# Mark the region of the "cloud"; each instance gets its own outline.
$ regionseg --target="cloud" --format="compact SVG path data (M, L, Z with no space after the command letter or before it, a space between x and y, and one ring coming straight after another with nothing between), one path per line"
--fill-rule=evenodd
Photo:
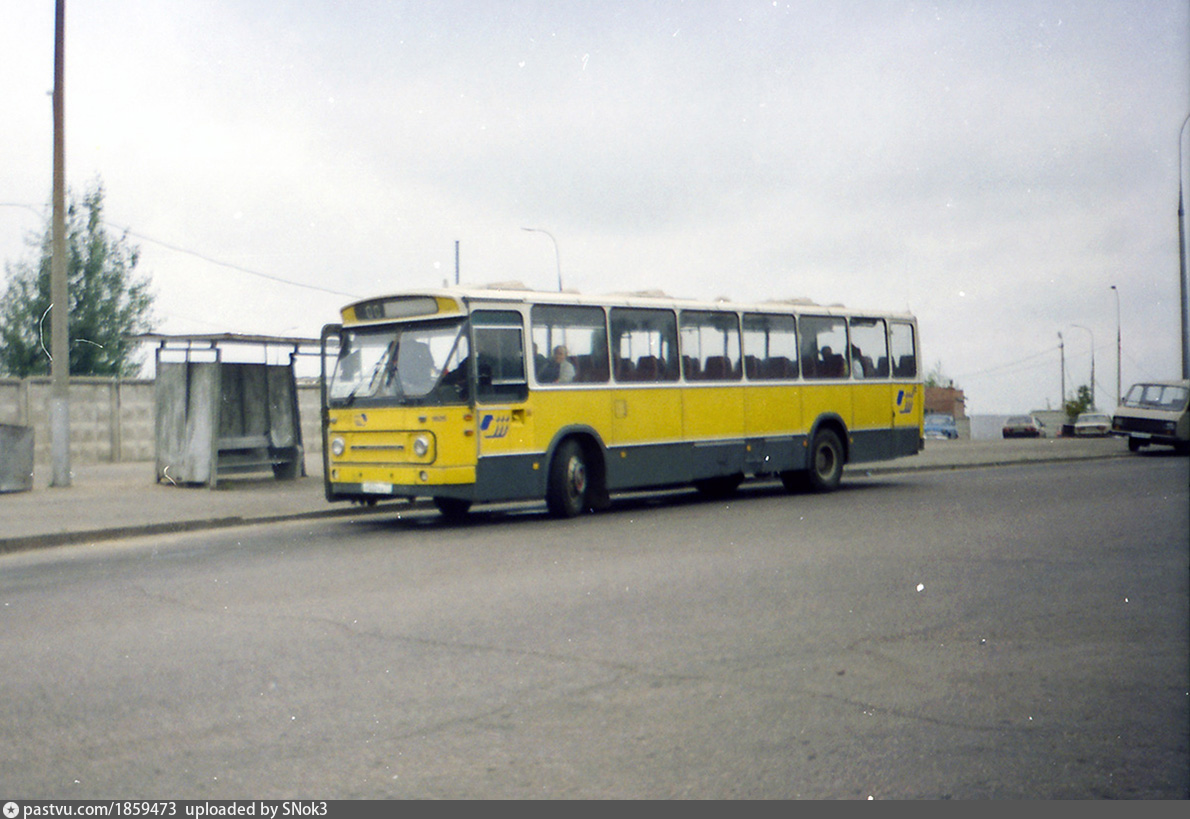
M1190 50L1186 4L975 3L617 2L600 4L352 3L242 4L195 0L169 4L124 0L113 7L72 6L69 24L68 169L72 183L103 176L112 221L200 255L311 285L358 294L453 281L456 240L465 282L517 279L548 289L555 281L553 245L520 227L547 228L557 237L566 285L593 292L654 287L693 297L755 299L797 296L919 313L927 357L963 377L972 412L1018 412L1058 401L1057 333L1073 322L1093 327L1100 360L1114 359L1115 283L1125 329L1125 378L1170 374L1178 368L1176 205L1179 126L1190 108ZM153 274L170 330L227 325L260 332L314 331L340 307L335 296L260 281L147 242L143 265ZM21 33L0 63L13 128L0 135L15 203L48 201L52 16L35 0L14 0L9 30ZM4 208L0 239L6 260L31 219ZM1067 347L1072 369L1085 368L1073 340Z

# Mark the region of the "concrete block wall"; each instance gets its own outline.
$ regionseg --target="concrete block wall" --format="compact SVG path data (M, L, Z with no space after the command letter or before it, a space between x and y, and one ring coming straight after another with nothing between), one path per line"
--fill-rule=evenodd
M320 419L321 405L320 387L317 380L309 381L299 379L297 383L297 393L299 412L299 420L304 448L306 454L321 454L322 446L321 417Z
M155 382L151 379L117 379L77 376L70 379L70 411L71 463L86 464L131 461L153 461L155 457ZM32 427L34 432L34 460L36 465L48 465L52 459L49 421L52 384L50 377L32 377L24 379L0 378L0 424ZM298 401L304 448L307 454L320 452L319 388L316 381L298 383Z

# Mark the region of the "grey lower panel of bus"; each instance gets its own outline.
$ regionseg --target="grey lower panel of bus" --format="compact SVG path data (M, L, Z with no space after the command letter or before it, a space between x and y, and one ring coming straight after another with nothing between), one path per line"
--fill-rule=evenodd
M699 480L737 474L768 475L807 469L807 435L701 443L662 444L608 449L607 454L608 491L689 483ZM916 427L852 432L848 444L848 463L860 463L885 460L915 454L920 451L921 437Z
M548 466L540 453L480 458L476 470L475 499L497 501L544 497L545 492Z
M859 463L879 461L916 454L920 451L921 441L919 430L915 427L906 428L852 431L848 463Z
M607 489L612 492L631 489L676 485L731 474L768 474L805 468L804 435L785 438L740 440L691 444L686 442L608 448L605 453ZM476 498L487 500L507 500L545 496L549 466L540 455L530 454L481 459L477 467Z
M632 489L678 485L715 477L737 474L761 475L806 469L806 435L788 437L744 439L693 444L684 442L608 448L605 452L607 488L612 492ZM527 454L482 458L477 465L475 486L398 487L396 496L440 496L489 501L501 501L545 497L549 466L542 454ZM915 454L919 451L920 437L916 428L892 430L852 431L849 446L849 463L862 463ZM335 488L336 495L351 496L363 492L359 485L348 485Z
M804 468L803 435L788 438L758 439L698 443L659 444L608 449L607 478L609 491L656 486L672 485L736 474L765 474Z

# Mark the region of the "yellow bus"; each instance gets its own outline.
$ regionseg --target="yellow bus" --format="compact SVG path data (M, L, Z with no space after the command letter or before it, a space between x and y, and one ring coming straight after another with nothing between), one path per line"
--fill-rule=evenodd
M464 516L473 504L543 498L553 516L569 517L606 507L614 492L691 485L711 496L728 496L746 478L779 478L789 490L831 491L839 485L844 464L880 461L918 453L923 446L921 369L917 323L913 315L850 310L796 301L748 304L683 300L656 294L593 296L512 289L447 289L386 295L349 304L341 312L342 322L323 328L322 415L326 499L370 504L387 499L431 499L445 516Z

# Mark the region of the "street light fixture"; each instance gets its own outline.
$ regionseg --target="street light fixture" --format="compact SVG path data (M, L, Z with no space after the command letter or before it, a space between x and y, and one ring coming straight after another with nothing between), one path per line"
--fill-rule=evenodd
M1077 324L1071 324L1070 326L1087 331L1090 337L1091 347L1091 371L1090 375L1091 405L1092 410L1095 406L1095 372L1094 343L1093 332L1087 327Z
M549 237L553 243L555 252L556 266L557 275L558 291L562 293L562 280L560 268L560 254L556 238L548 231L540 228L526 227L522 227L522 230L530 232L537 232L542 233Z

